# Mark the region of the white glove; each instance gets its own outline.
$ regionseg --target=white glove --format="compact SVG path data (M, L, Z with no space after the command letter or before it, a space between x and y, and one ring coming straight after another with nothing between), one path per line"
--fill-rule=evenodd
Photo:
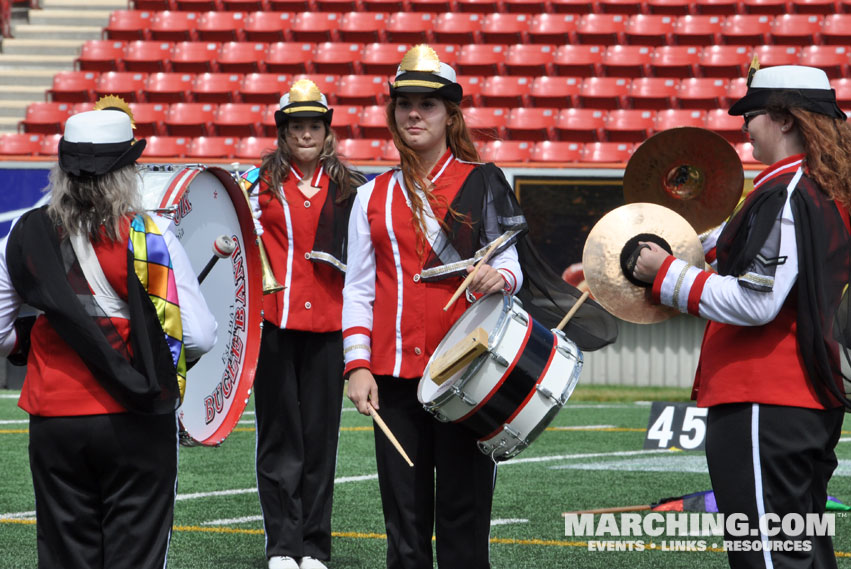
M264 230L259 218L261 217L262 213L262 209L260 208L259 199L257 196L252 196L248 199L250 200L253 219L256 234L259 238L264 232Z

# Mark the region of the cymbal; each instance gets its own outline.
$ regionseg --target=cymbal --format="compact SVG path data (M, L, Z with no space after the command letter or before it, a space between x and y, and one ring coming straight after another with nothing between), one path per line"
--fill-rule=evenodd
M643 234L642 239L665 243L674 255L692 265L703 268L705 264L703 249L696 232L687 220L672 210L657 204L647 203L633 203L616 208L602 217L590 231L584 247L582 260L586 281L594 298L610 313L624 320L635 323L646 324L663 321L679 313L676 309L660 305L652 305L647 298L647 288L632 283L624 274L621 264L621 255L628 243ZM630 244L628 254L635 246Z
M695 127L678 127L656 133L639 146L628 161L623 180L624 196L626 203L650 202L667 207L684 217L699 234L717 226L731 214L743 193L744 175L741 160L732 145L714 131Z

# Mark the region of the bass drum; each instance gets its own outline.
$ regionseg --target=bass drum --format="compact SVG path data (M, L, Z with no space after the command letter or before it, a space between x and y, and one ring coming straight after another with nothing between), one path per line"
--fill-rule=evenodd
M170 219L172 229L186 251L197 276L214 255L213 246L218 237L225 235L233 239L236 247L231 256L217 261L201 284L201 291L218 324L217 341L212 351L204 356L188 371L184 399L179 411L183 445L219 445L231 432L245 409L254 379L259 351L262 321L262 272L251 211L243 192L229 172L221 168L200 166L149 165L141 172L143 205L149 213Z

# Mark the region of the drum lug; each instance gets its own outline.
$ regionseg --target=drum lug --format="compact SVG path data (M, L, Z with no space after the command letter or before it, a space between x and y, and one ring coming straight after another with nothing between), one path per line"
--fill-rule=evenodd
M564 405L563 401L555 396L550 389L540 384L536 385L536 389L539 393L545 397L549 398L552 402L560 407Z
M444 415L439 411L438 406L430 404L423 404L423 408L429 413L433 415L436 419L442 422L449 422L449 418Z
M489 356L498 364L506 368L510 365L508 361L504 358L494 351L489 351Z
M466 404L472 407L474 407L478 402L469 397L466 393L457 386L452 386L452 392Z
M518 321L525 326L528 326L528 317L523 313L512 311L512 317L516 320Z

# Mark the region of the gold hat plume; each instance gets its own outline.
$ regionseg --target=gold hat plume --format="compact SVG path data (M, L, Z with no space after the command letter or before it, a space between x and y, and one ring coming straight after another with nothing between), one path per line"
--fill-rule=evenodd
M300 79L293 84L289 92L290 103L301 102L321 102L322 94L317 85L312 81L308 79Z
M759 69L760 67L757 54L756 53L753 57L748 70L746 83L749 88L755 74Z
M118 110L124 112L129 116L131 123L131 128L135 130L136 127L133 114L129 105L120 97L113 95L105 95L98 100L94 105L93 110Z
M438 73L440 70L440 60L438 55L434 49L425 44L419 44L410 49L403 58L399 66L401 71L409 72L413 71L420 72Z

